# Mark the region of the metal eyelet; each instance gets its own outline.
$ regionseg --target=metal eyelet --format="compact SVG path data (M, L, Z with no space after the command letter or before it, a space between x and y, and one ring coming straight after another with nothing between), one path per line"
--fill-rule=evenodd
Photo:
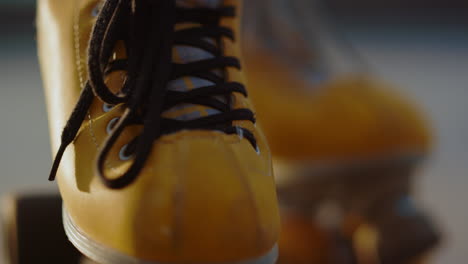
M111 119L108 124L106 128L106 132L109 134L113 132L112 131L119 120L120 118L118 117L114 117L116 118Z
M102 3L100 0L93 8L91 12L91 16L93 17L97 17L98 16L100 11L102 7Z
M257 154L258 155L262 154L261 153L259 146L257 145L255 149L255 150Z
M102 108L105 113L106 111L106 113L112 110L115 106L110 104L104 103Z
M126 153L128 148L128 144L127 144L123 146L119 152L119 156L120 160L125 161L130 160L132 157L132 155L127 155Z
M244 132L242 128L238 126L236 126L236 134L238 135L239 139L243 139L244 137Z

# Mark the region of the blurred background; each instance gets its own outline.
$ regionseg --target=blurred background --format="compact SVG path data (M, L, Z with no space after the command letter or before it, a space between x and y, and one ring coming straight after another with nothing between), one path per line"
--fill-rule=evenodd
M429 208L445 233L444 243L434 255L433 263L464 263L468 257L468 211L465 202L468 202L468 139L468 29L468 2L463 0L328 0L327 4L339 28L378 74L385 79L395 84L417 101L432 120L437 139L436 149L419 174L417 189L418 196L424 206ZM0 0L0 120L2 124L0 132L0 191L1 195L18 191L56 190L55 183L48 183L47 176L51 162L46 111L36 53L34 18L35 14L35 0Z

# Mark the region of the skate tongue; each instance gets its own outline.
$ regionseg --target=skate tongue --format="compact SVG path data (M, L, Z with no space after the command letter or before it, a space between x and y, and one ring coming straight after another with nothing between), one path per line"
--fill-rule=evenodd
M216 8L220 6L222 1L223 0L176 0L177 5L181 7L201 7Z
M219 111L206 106L187 104L180 104L164 112L163 117L181 120L189 120L220 113ZM214 58L214 55L204 50L195 47L184 45L177 45L173 47L173 58L176 63L184 64L199 61L201 60ZM182 77L168 83L168 90L184 92L206 86L215 85L212 82L201 78L193 77ZM177 6L184 8L196 8L200 7L205 8L216 8L220 6L223 0L176 0ZM177 24L176 28L198 27L201 25L186 23L181 24ZM213 73L219 76L223 76L223 72L219 70L214 70ZM204 39L209 42L216 46L216 41L213 39ZM218 100L225 101L225 98L216 97Z

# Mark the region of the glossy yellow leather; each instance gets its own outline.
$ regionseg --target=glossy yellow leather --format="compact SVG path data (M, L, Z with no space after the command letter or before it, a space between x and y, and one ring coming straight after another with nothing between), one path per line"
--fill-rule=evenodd
M281 160L320 161L343 161L381 158L412 154L426 154L431 146L431 136L427 122L414 104L381 82L360 76L343 76L339 79L327 81L315 87L305 82L289 67L266 49L255 45L251 42L246 42L244 49L248 80L252 87L250 93L258 112L258 118L264 128L273 156Z
M123 190L112 190L105 187L97 176L95 166L97 152L106 136L106 128L111 119L122 115L122 107L118 106L108 112L104 112L102 102L95 98L89 113L89 118L83 125L73 145L69 147L61 164L57 178L66 210L80 230L93 240L122 253L141 259L168 262L226 262L244 260L260 256L268 252L277 241L279 229L279 216L269 149L261 130L248 122L237 123L254 132L259 144L259 155L248 141L237 136L207 131L183 131L162 137L156 141L146 166L134 183ZM38 19L37 17L39 54L49 114L52 148L53 153L58 149L61 130L77 100L81 88L86 80L86 49L94 19L91 14L99 0L38 0ZM138 134L140 127L129 127L110 152L106 172L116 177L128 166L130 161L120 161L118 153L120 148ZM226 55L240 56L238 37L235 42L224 40ZM228 69L228 78L244 83L243 73L235 69ZM236 107L251 107L250 101L237 93L234 100ZM222 19L222 23L238 30L239 17ZM106 80L109 85L119 86L122 73L116 73ZM226 4L239 6L239 0L225 0Z

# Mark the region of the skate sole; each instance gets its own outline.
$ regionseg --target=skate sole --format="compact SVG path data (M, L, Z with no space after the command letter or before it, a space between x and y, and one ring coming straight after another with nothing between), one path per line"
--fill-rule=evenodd
M368 194L364 197L366 201L373 202L371 192L381 196L383 192L391 190L396 185L401 185L410 180L419 164L425 159L425 155L408 153L404 155L400 155L371 159L360 159L338 162L340 161L320 162L310 163L302 162L290 163L280 163L275 166L275 172L277 179L277 191L279 198L281 207L297 210L308 210L317 206L317 202L327 200L333 200L339 202L348 202L348 197L359 194ZM303 194L308 194L305 198Z
M76 226L64 207L62 210L64 228L70 242L83 254L94 261L101 264L171 264L171 263L142 260L122 253L94 241L87 236ZM210 263L211 264L274 264L278 257L278 247L276 244L267 254L257 258L242 261L234 262Z
M415 153L409 152L394 155L371 158L350 159L348 160L341 159L325 161L316 161L312 162L304 161L295 161L295 162L279 160L274 160L275 173L276 181L278 185L288 184L296 182L303 182L308 180L319 181L327 180L331 177L338 180L342 180L342 177L346 177L353 176L353 174L359 174L364 171L371 171L376 172L392 168L413 168L426 159L427 155L423 153Z

